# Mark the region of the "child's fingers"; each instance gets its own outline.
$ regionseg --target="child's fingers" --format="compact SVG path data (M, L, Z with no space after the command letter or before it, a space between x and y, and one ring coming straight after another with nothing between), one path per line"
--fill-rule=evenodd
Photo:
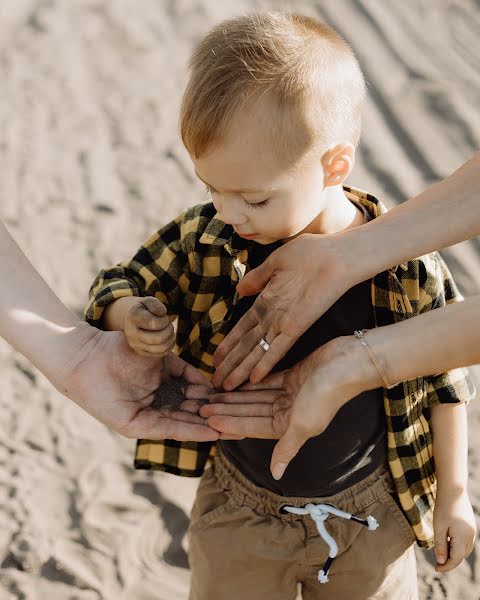
M434 548L437 562L437 566L444 565L448 559L449 553L449 549L447 535L448 531L447 527L441 527L437 526L434 533L435 541Z
M137 336L139 341L143 344L147 346L153 346L165 344L169 343L174 342L175 338L175 334L173 326L170 323L169 326L162 330L152 331L146 331L139 328Z
M453 538L449 542L449 551L448 558L445 563L436 566L436 570L440 572L446 572L451 570L457 567L461 563L465 556L465 544Z
M162 356L169 352L173 347L175 343L168 343L168 342L164 344L154 345L137 344L137 345L134 349L138 352L145 356L151 357L154 356Z
M142 298L138 301L147 308L148 312L156 316L161 317L167 315L167 309L165 305L157 298L153 296Z
M152 313L148 308L145 301L150 299L145 298L130 308L126 318L135 324L139 328L152 331L165 329L171 322L169 318L166 314L166 308L162 305L163 308L158 308L157 313Z

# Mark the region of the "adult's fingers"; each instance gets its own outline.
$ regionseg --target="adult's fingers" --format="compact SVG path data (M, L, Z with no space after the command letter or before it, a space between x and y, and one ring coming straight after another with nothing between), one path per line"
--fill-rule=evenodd
M155 440L172 439L180 441L214 441L219 439L220 433L207 425L190 423L185 420L184 421L171 417L166 417L152 410L144 410L136 416L136 418L119 432L127 437Z
M271 417L253 417L249 418L239 417L232 417L224 415L214 415L208 419L208 425L218 432L239 435L245 437L250 437L264 439L274 439L277 437L274 431Z
M260 326L249 332L248 344L251 348L242 361L242 354L240 350L235 349L225 360L220 366L223 374L223 385L224 389L229 390L234 389L244 382L248 380L252 372L256 366L264 356L270 352L270 348L267 352L261 347L259 342L262 338ZM246 347L247 341L246 339L243 347ZM269 339L265 340L269 343Z
M232 434L220 433L220 435L219 439L224 440L240 440L245 439L245 436L243 435L236 435Z
M277 480L281 479L288 465L298 452L308 438L298 430L292 427L288 427L286 431L279 440L273 451L271 461L271 472L273 477Z
M199 412L201 417L208 419L216 415L225 415L233 417L272 417L272 408L271 404L264 404L260 403L252 404L219 404L210 404L201 406Z
M277 389L279 390L284 388L286 376L289 370L284 370L274 373L270 374L257 383L253 383L249 381L245 382L237 388L237 391L259 390L272 389Z
M267 403L271 407L280 394L280 390L259 390L257 391L223 392L211 393L208 397L209 403L234 404L248 404Z
M266 340L271 340L269 349L261 355L258 361L250 373L250 382L255 383L260 382L269 374L271 370L286 353L291 347L296 340L283 333L276 334L276 330L272 327L267 334ZM235 373L232 373L231 377L234 378ZM236 379L233 379L233 383L235 383Z
M181 410L173 410L166 408L160 409L162 413L165 417L188 423L204 425L208 425L206 419L198 414L198 408L196 413L189 411L182 405Z
M200 385L206 388L211 388L212 386L208 379L204 376L192 366L178 356L171 352L164 357L164 367L167 373L173 377L182 378L191 384Z
M187 364L183 371L183 378L191 384L203 385L210 389L214 388L213 387L210 381L204 376L194 367L191 365Z
M194 415L198 415L201 407L203 406L203 402L201 400L197 400L187 399L182 402L179 406L180 411L190 413Z
M216 367L220 365L223 361L230 353L241 341L246 334L258 324L258 319L254 311L250 310L243 315L234 327L225 338L218 346L213 355L213 362Z
M247 382L242 385L234 391L227 392L223 392L215 390L210 382L208 382L195 370L196 380L190 379L191 383L186 387L185 394L186 398L200 400L205 399L211 402L219 401L223 402L236 401L241 401L246 402L248 397L248 402L258 402L258 396L252 395L252 399L244 393L247 392L270 392L261 396L263 402L273 402L276 396L271 394L271 391L276 390L279 392L284 389L285 378L288 371L283 371L272 374L267 377L259 383L255 384ZM188 369L194 369L190 365ZM233 395L238 393L238 397Z
M209 387L203 383L193 383L188 385L185 390L185 397L190 399L203 400L208 400L211 394L215 393L214 387Z
M159 434L158 438L152 438L150 434L145 438L150 439L174 439L180 441L216 441L219 437L219 433L208 426L204 425L181 422L173 418L167 429L167 434L159 435L163 427L159 426ZM155 434L155 431L152 427L152 429Z
M244 334L239 342L230 352L217 367L215 372L212 378L212 382L215 387L225 387L225 381L232 371L255 351L255 348L262 336L261 331L258 326ZM247 375L240 383L248 379L250 372L249 370Z
M270 280L274 270L274 261L269 256L261 265L247 273L237 285L237 290L240 295L247 296L260 293Z

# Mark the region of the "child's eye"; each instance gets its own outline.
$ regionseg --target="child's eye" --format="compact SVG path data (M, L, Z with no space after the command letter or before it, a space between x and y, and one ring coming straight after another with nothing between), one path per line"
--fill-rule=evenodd
M268 198L263 201L256 203L251 203L244 200L246 204L249 208L255 209L267 206L270 200Z
M270 199L268 198L263 201L257 203L253 203L249 202L243 198L244 202L247 206L248 207L254 209L260 208L265 206L269 203ZM205 183L205 188L208 194L212 196L217 193L216 190L209 185Z

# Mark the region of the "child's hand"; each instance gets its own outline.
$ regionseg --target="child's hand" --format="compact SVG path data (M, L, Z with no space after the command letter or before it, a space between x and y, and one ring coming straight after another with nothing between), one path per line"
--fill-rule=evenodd
M462 493L437 493L433 520L435 544L435 551L437 562L436 571L445 572L455 568L472 552L476 535L476 523L472 507L466 491Z
M164 304L154 297L147 297L143 298L138 298L138 302L131 306L125 315L124 330L129 346L141 356L160 357L165 355L173 348L175 341L175 335L173 325L167 315L167 310Z

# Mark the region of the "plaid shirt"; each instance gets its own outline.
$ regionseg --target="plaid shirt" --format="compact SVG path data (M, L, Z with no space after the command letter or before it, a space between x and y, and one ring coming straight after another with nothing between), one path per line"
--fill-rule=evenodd
M214 371L212 355L229 330L231 310L237 301L236 284L248 269L248 248L253 242L238 237L231 227L220 220L211 202L190 208L150 237L141 247L132 259L100 272L91 287L89 303L85 310L85 317L90 324L99 327L103 309L116 299L127 296L155 296L165 304L172 319L178 317L175 352L210 379ZM384 405L387 423L388 461L402 507L421 546L430 547L433 542L432 522L436 483L430 424L430 408L436 404L469 401L474 395L474 388L465 371L459 369L402 383L390 390L384 389ZM372 300L376 326L388 325L460 300L460 295L445 264L437 253L415 259L379 274L372 279ZM215 447L213 442L191 442L138 440L134 465L140 469L158 469L183 476L200 476ZM375 197L344 185L347 196L364 206L374 219L387 211Z

